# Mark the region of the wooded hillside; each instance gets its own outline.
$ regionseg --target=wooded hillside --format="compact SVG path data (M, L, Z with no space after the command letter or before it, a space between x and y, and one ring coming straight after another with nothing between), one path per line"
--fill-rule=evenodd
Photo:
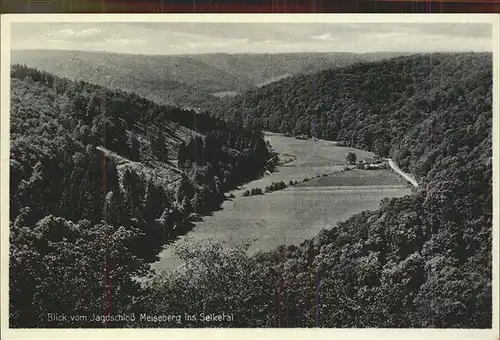
M434 54L403 57L281 80L227 101L214 112L227 123L209 116L158 105L137 96L84 83L75 83L20 66L12 68L11 121L11 224L10 289L11 327L47 326L47 312L66 310L71 314L107 313L165 314L234 313L234 322L212 322L209 327L386 327L491 328L492 317L492 54ZM150 286L140 288L133 278L146 276L146 263L154 260L159 247L189 229L191 211L210 211L212 202L220 202L223 191L260 174L270 153L257 128L345 141L349 145L392 156L400 166L417 178L420 186L409 196L382 200L380 209L359 213L297 246L285 244L276 250L248 257L246 245L228 250L218 244L181 246L178 253L187 263L183 270L155 276ZM113 323L110 327L154 327L138 320ZM49 324L53 327L96 327L81 321ZM199 318L171 327L208 327ZM177 180L176 189L169 189L169 180Z
M47 313L64 310L68 305L82 312L101 313L109 298L110 308L118 310L132 306L139 288L132 278L145 275L147 262L154 262L162 245L192 228L191 213L203 213L215 210L225 197L224 192L263 173L269 152L261 133L230 126L217 119L190 111L159 105L133 94L111 90L83 82L74 82L16 64L11 70L10 231L10 289L11 327L48 326Z
M247 258L245 246L235 250L224 250L220 247L180 249L179 254L187 263L188 272L157 279L152 298L145 301L144 309L167 313L172 305L192 313L201 308L233 311L238 322L219 324L225 327L382 327L490 328L492 320L492 62L490 54L471 54L449 55L435 54L398 58L387 61L352 66L339 70L324 71L317 76L301 76L281 81L234 98L221 108L220 116L249 126L284 132L307 133L313 121L313 135L323 138L345 140L348 144L393 156L406 169L418 177L420 185L416 192L401 198L385 199L378 210L360 213L298 246L283 246L275 251ZM203 322L191 322L192 326L203 327ZM225 282L222 290L217 282ZM206 263L221 263L217 267ZM194 282L186 287L182 282Z
M478 119L475 131L484 133L476 140L480 142L489 130L478 126L486 123L484 119L476 116L483 114L490 115L491 100L487 93L491 93L491 54L431 54L402 57L371 63L363 63L338 69L323 71L315 75L304 75L282 80L226 100L212 109L218 116L231 121L240 123L250 128L258 128L295 135L305 134L329 140L342 140L348 145L376 152L384 156L391 154L407 169L411 157L413 166L410 170L418 176L425 175L429 170L429 164L436 155L429 152L439 144L449 144L450 138L466 132L470 135L473 131L465 132L466 126ZM423 130L427 132L423 135L417 134ZM419 143L411 145L417 139Z

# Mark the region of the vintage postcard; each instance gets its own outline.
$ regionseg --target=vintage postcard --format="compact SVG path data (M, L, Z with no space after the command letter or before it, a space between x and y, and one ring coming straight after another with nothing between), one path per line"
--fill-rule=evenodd
M498 339L498 95L499 19L495 15L369 15L2 15L1 207L2 237L2 327L5 338L140 338L155 337L306 338L317 337Z

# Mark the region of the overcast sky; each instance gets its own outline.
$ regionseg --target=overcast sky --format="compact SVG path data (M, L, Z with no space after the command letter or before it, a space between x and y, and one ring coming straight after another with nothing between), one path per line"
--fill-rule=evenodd
M12 23L12 49L60 49L149 54L182 54L222 52L227 53L269 53L292 52L355 52L359 53L385 51L408 52L461 51L492 51L492 32L490 24L315 24L308 23L288 24L246 23L53 23Z

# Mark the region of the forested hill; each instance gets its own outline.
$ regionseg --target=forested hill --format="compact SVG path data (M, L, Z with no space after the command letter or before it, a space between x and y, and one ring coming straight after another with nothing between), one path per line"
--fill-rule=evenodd
M261 133L230 126L219 120L203 114L159 105L133 94L108 89L83 82L74 82L19 65L11 67L10 232L10 293L11 326L50 326L46 316L50 311L62 311L69 305L80 311L101 313L108 300L118 309L133 302L137 287L131 279L134 275L141 276L148 262L154 261L163 244L188 231L192 214L214 211L225 197L224 192L263 173L269 151ZM107 297L102 295L106 284L112 293ZM106 265L111 286L103 278ZM106 252L112 259L111 264L104 264Z
M487 95L491 90L491 54L435 54L406 56L370 63L361 63L338 69L326 70L314 75L304 75L282 80L225 100L223 105L219 104L213 109L219 117L242 124L247 127L258 128L295 135L306 134L329 140L343 140L349 145L373 151L383 155L391 154L407 169L419 177L425 175L437 155L431 151L440 144L451 142L472 120L478 120L477 132L488 133L480 124L486 124L479 115L490 110L491 102ZM425 135L419 135L423 130Z
M383 200L378 210L363 212L320 232L318 236L297 246L292 245L250 258L244 257L244 251L228 252L189 250L184 257L191 265L192 271L179 278L166 279L156 287L156 292L147 302L147 310L162 313L174 312L172 306L194 313L204 306L215 306L242 316L234 327L377 327L492 328L492 54L434 54L406 57L323 72L316 76L302 76L278 82L230 100L219 112L220 116L254 126L282 132L308 133L311 120L315 122L313 133L322 138L345 140L348 144L394 156L401 165L417 176L421 184L416 192L404 197ZM203 266L208 257L224 263L219 267ZM203 284L187 286L183 283L197 280ZM226 298L228 291L237 291L230 300ZM226 283L222 292L218 287L218 282ZM193 324L203 328L203 323Z
M143 56L137 56L106 53L48 50L25 50L11 52L12 63L24 64L55 75L78 81L80 80L113 89L119 89L134 93L160 104L165 104L183 107L202 107L209 101L217 101L204 87L196 86L196 79L205 84L215 73L228 84L235 86L235 79L226 77L215 69L203 64L181 59L177 61L155 57L149 59Z
M185 107L195 107L203 109L210 103L217 103L218 99L211 94L230 91L240 92L254 88L261 84L286 76L319 71L324 69L349 65L357 61L372 61L394 56L394 53L373 53L363 54L341 53L301 53L279 54L225 54L179 55L143 55L57 50L16 50L11 53L12 62L23 64L73 80L81 80L111 88L117 88L135 93L161 104L169 104Z

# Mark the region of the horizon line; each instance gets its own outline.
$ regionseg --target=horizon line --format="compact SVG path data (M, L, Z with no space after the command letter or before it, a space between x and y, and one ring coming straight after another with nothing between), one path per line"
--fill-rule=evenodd
M286 52L211 52L189 53L173 53L153 54L143 53L123 52L119 52L100 50L67 49L35 48L28 49L24 48L11 48L11 52L16 51L46 51L73 52L94 53L137 56L151 56L155 57L168 56L181 56L204 55L275 55L298 54L351 54L355 55L378 54L408 54L412 55L423 54L448 54L481 53L488 53L492 55L493 51L483 50L485 51L468 50L446 51L381 51L356 52L350 51L308 51Z

